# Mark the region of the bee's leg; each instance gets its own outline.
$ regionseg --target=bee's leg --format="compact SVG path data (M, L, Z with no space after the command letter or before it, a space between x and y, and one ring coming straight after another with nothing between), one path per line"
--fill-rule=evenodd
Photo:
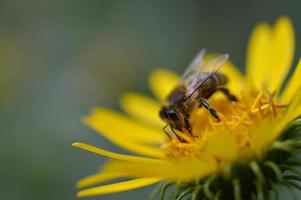
M204 105L204 108L208 110L213 117L218 121L220 121L220 119L216 110L214 110L211 106L206 100L207 99L201 98L200 101L202 105L203 107Z
M220 86L216 88L215 91L220 91L231 101L237 101L236 95L235 97L234 95L230 93L229 89L225 88L227 87Z
M190 117L184 117L185 127L188 131L190 134L191 136L192 132L192 129L190 125L189 118Z

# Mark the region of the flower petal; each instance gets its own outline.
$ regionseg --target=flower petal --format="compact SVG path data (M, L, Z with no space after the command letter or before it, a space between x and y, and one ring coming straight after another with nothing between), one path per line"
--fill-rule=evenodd
M279 90L291 66L293 59L295 47L295 40L294 31L292 23L289 18L285 17L280 17L276 22L273 32L273 36L272 53L270 58L272 62L270 68L269 79L270 77L269 88L273 90Z
M127 176L125 175L127 174L117 173L112 173L100 172L102 173L97 173L95 174L81 179L77 182L76 187L79 188L87 187L93 185L101 183L105 181L108 181L123 177Z
M290 102L293 95L296 91L301 85L300 81L301 73L301 57L298 62L297 66L292 76L289 80L289 81L284 90L281 96L281 99L285 102Z
M176 74L174 72L163 69L155 69L151 74L149 79L149 83L152 91L157 98L162 101L165 101L170 92L175 88L180 80L180 77Z
M216 170L217 170L217 166L215 160L207 158L202 159L190 157L185 157L180 160L169 161L153 162L150 168L150 164L146 162L136 162L118 161L114 160L108 163L104 167L104 172L125 173L131 177L135 178L140 177L164 177L167 179L174 181L188 181L197 180L211 173Z
M272 39L272 33L271 28L268 24L264 23L260 23L262 24L257 25L253 31L250 38L247 50L246 68L246 72L249 82L257 88L262 88L262 86L266 85L268 80L267 77L268 73L267 73L271 66L269 66L270 62L270 55Z
M153 156L162 156L162 151L158 148L147 144L159 144L163 142L165 137L163 133L148 126L138 123L123 115L119 113L106 109L98 108L93 110L91 115L83 118L83 122L114 143L130 151L144 155Z
M294 51L295 42L293 26L289 18L285 17L280 17L277 21L273 29L268 25L264 23L259 24L254 30L251 36L249 43L247 57L247 74L250 82L256 87L260 89L266 87L273 91L275 90L279 90L283 81L288 72L292 62Z
M134 162L139 162L148 163L148 164L156 162L160 162L162 160L160 160L149 158L144 157L127 155L115 153L108 151L102 149L88 144L82 143L73 143L72 146L76 147L89 152L99 155L105 156L113 159L125 161Z
M164 122L160 119L159 114L160 106L157 102L150 98L141 94L130 92L122 96L120 103L122 108L128 113L135 118L154 126L160 127L160 128L164 126Z
M136 179L128 181L121 182L107 185L96 187L93 188L80 191L77 195L79 197L85 197L98 195L102 195L106 194L113 193L130 190L143 187L159 182L163 180L162 178L153 177L151 178L144 178Z

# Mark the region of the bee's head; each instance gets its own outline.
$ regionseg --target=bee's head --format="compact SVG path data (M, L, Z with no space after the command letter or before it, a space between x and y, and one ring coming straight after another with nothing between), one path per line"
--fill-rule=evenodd
M180 130L183 126L183 122L184 120L182 114L174 108L170 107L162 107L162 108L159 113L161 119L163 120L172 127L177 129Z

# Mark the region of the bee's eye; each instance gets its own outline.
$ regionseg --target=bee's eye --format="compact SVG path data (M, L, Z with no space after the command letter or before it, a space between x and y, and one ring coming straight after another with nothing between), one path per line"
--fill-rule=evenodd
M179 114L174 110L167 110L166 113L169 119L173 121L178 121L180 118Z

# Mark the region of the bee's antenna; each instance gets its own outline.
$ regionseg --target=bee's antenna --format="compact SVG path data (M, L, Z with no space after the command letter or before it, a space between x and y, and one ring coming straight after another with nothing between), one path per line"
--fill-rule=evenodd
M188 119L189 118L184 117L185 127L188 131L191 136L192 136L192 129L190 125L190 123Z

